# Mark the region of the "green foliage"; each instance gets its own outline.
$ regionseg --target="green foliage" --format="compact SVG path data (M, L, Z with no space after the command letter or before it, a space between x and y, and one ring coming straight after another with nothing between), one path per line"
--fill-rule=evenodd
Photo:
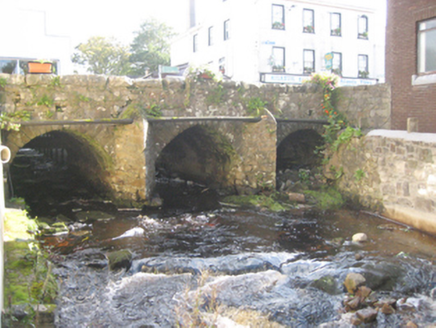
M90 98L81 94L77 94L77 97L80 102L89 102L90 100Z
M50 82L50 86L54 88L57 87L61 87L60 76L55 76L55 78L54 76Z
M210 66L202 66L200 67L189 67L188 73L186 77L189 81L190 80L197 82L211 81L219 82L223 79L221 73L216 73L212 71L209 67Z
M80 44L76 47L76 51L73 55L72 61L78 64L87 66L87 71L95 74L118 75L128 75L131 71L131 64L129 61L130 56L131 56L126 47L118 43L113 38L97 37L92 37L85 43Z
M337 151L340 145L349 142L354 137L359 137L363 135L360 129L352 128L349 124L345 115L336 110L334 105L335 101L338 97L337 89L336 89L339 79L337 75L330 73L316 73L311 75L310 79L304 82L320 85L323 90L323 100L321 106L325 116L327 119L329 124L324 126L325 127L325 131L322 136L325 142L324 146L319 147L314 151L317 153L324 153L329 150L335 152ZM326 157L324 162L328 161L329 157Z
M7 79L2 77L0 79L0 88L4 88L7 84Z
M135 63L132 67L132 74L140 76L145 74L146 70L153 71L157 71L159 65L170 65L170 41L175 35L172 28L153 19L145 21L140 27L140 30L135 32L135 36L130 48L131 55L129 59L131 63Z
M218 84L214 89L210 90L206 98L206 103L207 105L211 105L213 104L218 105L225 101L226 91L222 85L223 84Z
M26 111L20 111L11 113L4 112L0 112L0 128L8 131L11 130L18 131L20 127L20 124L16 122L19 121L28 121L30 118L30 113Z
M366 175L364 171L361 169L357 169L359 170L356 170L354 174L354 179L355 177L356 182L360 182L365 176Z
M339 191L333 187L324 187L319 191L311 190L307 190L303 192L310 201L315 203L316 207L322 210L333 210L338 209L344 206L345 202L341 195Z
M53 106L54 103L54 99L46 94L45 94L37 101L37 105L40 106L44 106L49 107Z
M161 108L156 104L152 104L144 106L145 105L139 104L130 104L124 111L121 116L121 119L126 119L128 118L135 119L151 117L156 118L162 117L162 115Z
M252 116L258 116L260 115L267 104L267 102L262 100L260 97L253 97L248 100L247 107L248 114Z
M55 308L55 300L57 296L58 288L56 278L52 272L52 265L50 261L51 254L49 249L41 247L33 238L30 234L22 235L27 230L36 231L36 221L27 217L27 213L24 211L5 213L5 233L9 240L5 244L5 252L6 256L5 267L5 286L4 295L5 297L4 322L9 322L14 320L11 314L11 305L25 305L27 314L26 318L20 319L20 323L28 322L32 327L32 322L37 321L38 313L38 305L43 304L52 310ZM17 241L25 239L28 241Z
M270 209L270 211L277 212L284 211L289 209L292 207L288 204L284 203L279 198L279 193L274 193L269 196L263 194L259 195L236 195L225 197L223 200L224 203L226 203L244 206L253 206Z

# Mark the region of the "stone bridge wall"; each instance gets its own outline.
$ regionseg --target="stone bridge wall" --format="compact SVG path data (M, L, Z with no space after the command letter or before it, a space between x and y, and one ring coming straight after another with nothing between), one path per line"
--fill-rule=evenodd
M159 152L178 133L189 127L192 123L162 129L152 124L144 126L142 117L159 113L164 117L200 117L223 116L244 117L265 114L263 110L255 110L262 103L275 118L292 119L323 119L323 113L321 109L322 93L318 86L308 85L297 86L267 85L258 86L232 82L217 83L208 81L190 82L173 79L155 80L132 80L125 77L86 75L57 76L45 75L14 75L0 74L2 80L7 85L0 87L0 110L10 113L29 111L32 121L103 120L133 118L135 123L127 126L113 125L64 125L42 129L29 126L20 132L8 132L3 142L12 148L13 154L30 139L47 130L74 130L98 144L112 159L113 166L101 168L108 171L107 181L117 197L140 200L149 195L154 172L153 164ZM220 126L217 130L231 142L239 140L236 147L238 158L229 176L228 184L239 184L251 186L272 181L274 186L276 147L288 134L301 129L315 129L322 134L322 125L286 123L276 125L274 119L267 114L260 123L244 123L243 133L236 136L230 123ZM352 122L368 129L378 126L390 116L389 87L382 85L369 87L345 88L338 104L340 108L346 110ZM148 128L146 136L143 132L144 127Z
M405 131L373 130L366 137L353 139L350 144L343 145L330 164L335 166L337 170L342 166L344 174L338 181L339 187L345 194L367 207L377 211L387 217L436 235L436 134L409 133Z

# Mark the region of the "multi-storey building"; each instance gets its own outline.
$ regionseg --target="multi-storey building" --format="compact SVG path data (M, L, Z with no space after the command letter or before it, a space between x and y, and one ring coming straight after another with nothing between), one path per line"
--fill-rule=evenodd
M416 0L398 1L388 0L388 14L386 58L386 80L391 86L392 128L405 130L407 125L407 118L418 118L419 132L436 132L436 11L436 0Z
M313 72L332 71L343 77L342 84L354 85L361 84L372 84L384 80L384 47L385 15L383 11L352 1L330 0L215 0L201 1L190 0L190 28L172 43L171 60L173 66L188 64L192 66L208 65L237 81L287 83L299 83Z

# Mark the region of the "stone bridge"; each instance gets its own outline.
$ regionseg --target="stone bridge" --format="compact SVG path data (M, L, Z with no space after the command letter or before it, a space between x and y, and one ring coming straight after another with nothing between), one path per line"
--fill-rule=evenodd
M321 108L322 92L316 86L306 85L297 87L276 85L258 86L232 82L182 81L174 79L154 80L134 80L124 77L88 75L55 76L47 75L11 75L1 74L0 110L9 114L28 113L31 119L23 123L19 131L2 130L2 142L12 150L12 161L20 149L28 147L41 149L52 156L68 157L69 164L74 165L91 184L104 195L122 204L146 201L153 196L156 174L166 173L213 187L230 189L235 192L243 192L267 186L275 188L276 170L301 160L297 152L310 152L320 141L324 122ZM387 128L390 113L389 89L385 84L369 87L344 88L338 104L351 120L365 128Z

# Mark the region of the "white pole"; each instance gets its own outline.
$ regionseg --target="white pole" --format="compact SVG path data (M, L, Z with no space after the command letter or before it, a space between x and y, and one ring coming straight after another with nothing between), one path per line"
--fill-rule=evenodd
M0 312L3 313L4 299L4 220L5 204L4 191L3 168L3 164L9 162L11 154L9 148L1 145L1 135L0 137L0 197ZM1 322L0 325L1 328Z

